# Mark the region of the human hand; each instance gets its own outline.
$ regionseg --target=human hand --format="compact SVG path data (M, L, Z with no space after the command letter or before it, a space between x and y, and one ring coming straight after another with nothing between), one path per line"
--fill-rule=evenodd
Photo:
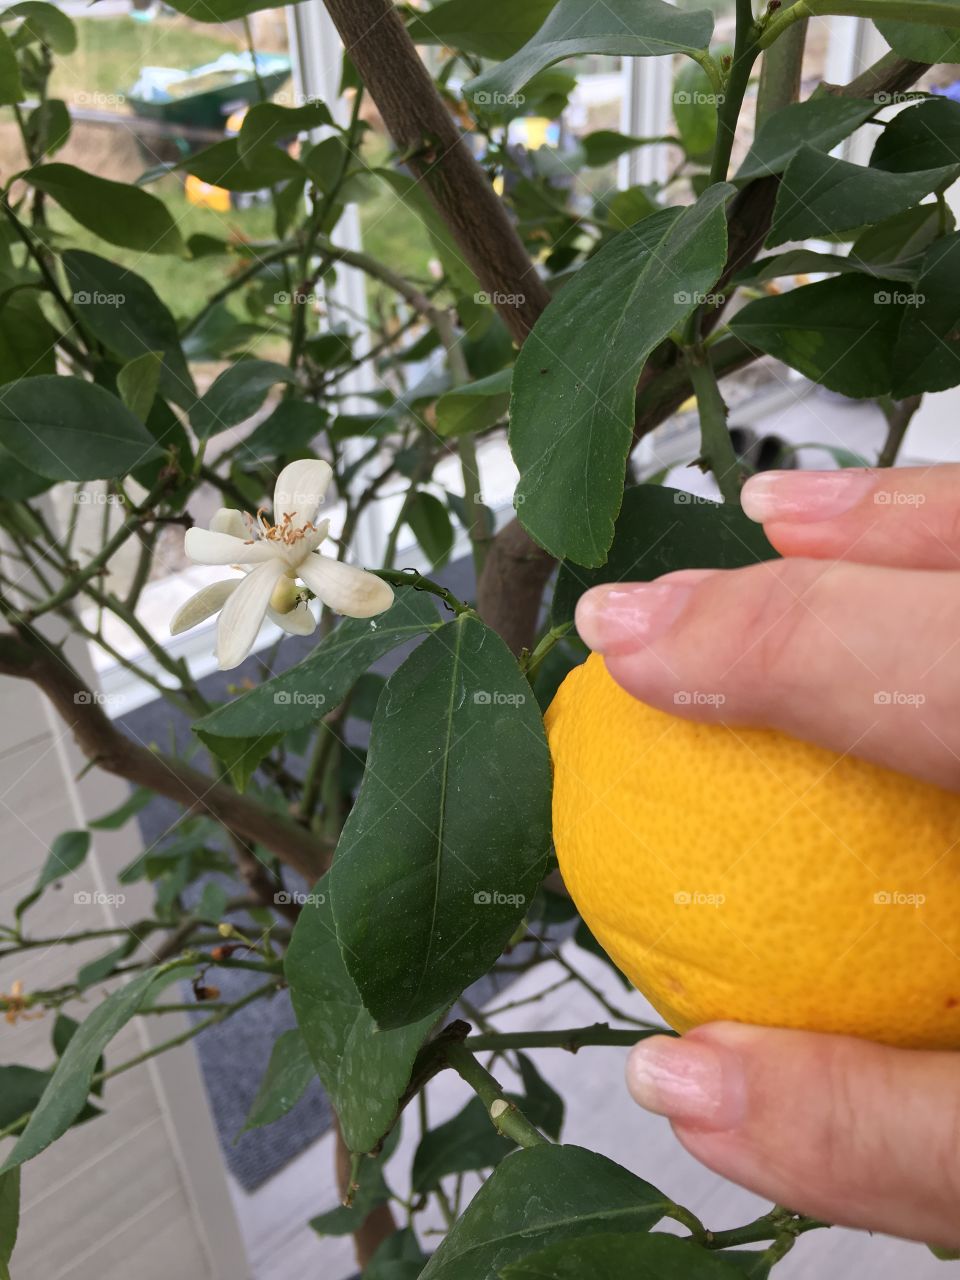
M742 504L785 558L735 571L682 571L648 583L608 584L584 594L577 611L577 630L626 690L655 707L694 719L766 726L955 789L960 785L960 664L960 466L898 470L764 473L746 483ZM626 1071L631 1094L640 1105L669 1117L683 1146L714 1170L795 1210L841 1224L878 1230L949 1247L960 1247L960 1054L889 1048L853 1038L714 1022L679 1038L652 1037L633 1048ZM675 704L675 693L694 687L723 693L725 700ZM910 694L875 707L879 692Z

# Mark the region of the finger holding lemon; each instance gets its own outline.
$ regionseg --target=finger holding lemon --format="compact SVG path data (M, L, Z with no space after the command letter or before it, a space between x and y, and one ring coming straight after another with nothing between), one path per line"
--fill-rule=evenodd
M684 571L647 583L613 583L588 591L577 608L577 629L595 654L563 684L546 718L555 768L554 829L561 872L579 908L602 945L684 1038L653 1037L632 1050L627 1081L637 1102L670 1117L683 1144L711 1167L801 1212L949 1246L960 1247L960 1058L947 1050L960 1048L960 719L960 467L882 471L764 473L746 484L742 504L785 558L736 571Z

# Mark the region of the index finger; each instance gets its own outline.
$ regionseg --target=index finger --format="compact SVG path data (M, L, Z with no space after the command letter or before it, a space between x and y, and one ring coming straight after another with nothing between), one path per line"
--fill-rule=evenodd
M819 472L763 472L747 480L742 492L743 509L749 517L761 523L770 541L782 555L822 559L838 559L894 567L957 570L960 566L960 465L941 465L928 467L853 469Z

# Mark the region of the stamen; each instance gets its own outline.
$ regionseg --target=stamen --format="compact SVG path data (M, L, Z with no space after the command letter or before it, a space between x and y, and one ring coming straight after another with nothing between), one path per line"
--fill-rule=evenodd
M293 518L292 513L284 513L280 524L274 525L269 522L264 514L266 508L259 508L257 514L257 523L260 537L269 541L280 542L287 546L294 545L305 538L309 534L317 531L316 525L308 520L301 527L297 528L292 525ZM255 539L247 539L244 545L252 545Z

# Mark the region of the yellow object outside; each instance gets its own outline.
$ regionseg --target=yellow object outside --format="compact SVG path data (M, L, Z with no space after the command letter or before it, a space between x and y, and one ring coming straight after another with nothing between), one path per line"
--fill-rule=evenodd
M629 696L610 676L601 657L593 655L565 679L545 717L554 766L554 835L561 873L579 911L603 948L673 1027L681 1031L716 1018L851 1034L899 1046L960 1048L960 797L930 784L766 730L697 723L658 711ZM690 691L688 700L717 696Z

